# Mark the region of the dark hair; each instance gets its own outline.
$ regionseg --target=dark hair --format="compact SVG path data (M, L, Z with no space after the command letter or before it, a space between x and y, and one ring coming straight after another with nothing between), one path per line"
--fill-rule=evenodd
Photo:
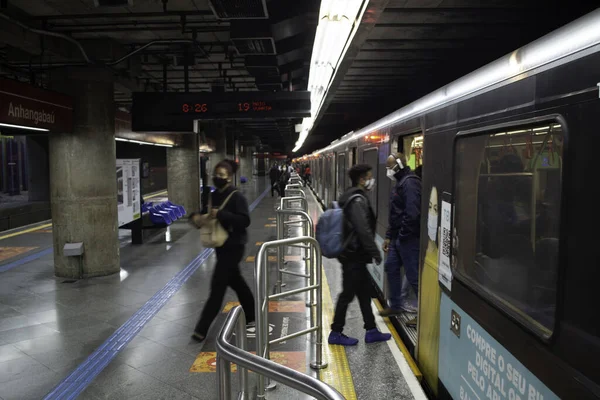
M235 161L228 159L227 159L220 161L215 167L215 171L220 168L222 168L226 170L229 176L232 176L238 169L238 165Z
M349 170L348 175L350 177L352 184L352 186L357 186L360 179L366 176L368 172L372 170L372 167L366 164L359 164L355 165Z

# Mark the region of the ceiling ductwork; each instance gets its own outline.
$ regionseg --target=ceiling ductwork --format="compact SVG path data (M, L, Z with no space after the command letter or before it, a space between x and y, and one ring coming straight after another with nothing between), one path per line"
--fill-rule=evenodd
M281 77L276 56L247 56L245 59L246 69L251 75L255 77L256 85L259 90L267 90L271 91L276 90L281 90L282 86L281 81Z
M96 8L103 7L123 7L130 6L130 7L134 5L134 0L92 0L94 1L94 5Z
M250 55L275 55L276 51L275 42L272 36L270 23L267 20L263 21L254 20L250 21L232 21L230 31L230 42L236 47L238 54L243 56Z
M209 4L213 12L218 19L226 20L235 19L266 19L269 17L266 4L266 0L209 0Z

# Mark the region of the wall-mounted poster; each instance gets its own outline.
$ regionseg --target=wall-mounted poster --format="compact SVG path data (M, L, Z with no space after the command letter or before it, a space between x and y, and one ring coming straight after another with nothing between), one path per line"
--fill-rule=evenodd
M118 215L119 227L140 218L141 214L140 207L140 159L116 159L117 191Z

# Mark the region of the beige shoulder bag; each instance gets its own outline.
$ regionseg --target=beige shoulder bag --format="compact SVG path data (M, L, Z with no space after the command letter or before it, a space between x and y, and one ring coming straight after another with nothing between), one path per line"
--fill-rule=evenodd
M201 241L202 245L206 248L217 248L223 246L227 240L229 235L227 231L223 227L215 217L207 220L200 229ZM222 210L237 190L234 191L227 197L219 208L219 211ZM212 195L210 196L208 209L211 210L212 199Z

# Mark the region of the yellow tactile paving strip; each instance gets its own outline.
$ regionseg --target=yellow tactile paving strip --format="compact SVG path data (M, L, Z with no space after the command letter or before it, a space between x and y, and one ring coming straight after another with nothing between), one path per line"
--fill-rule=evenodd
M3 261L9 259L36 249L39 247L0 247L0 261Z
M296 352L292 351L288 352L272 352L270 354L270 359L278 364L286 366L299 372L306 373L306 352L302 351ZM200 352L198 355L194 363L190 369L191 373L216 373L216 352ZM231 372L236 372L238 367L234 364L231 364ZM256 354L255 352L251 352L252 354Z
M269 312L296 313L305 313L306 309L305 301L269 301ZM221 312L226 313L236 306L241 304L238 302L227 302Z
M21 230L8 234L0 236L0 240L1 240L21 235L28 233L45 230L46 229L52 227L52 223L47 223L49 224L45 224L37 226L27 229Z
M387 327L391 333L398 347L404 356L409 366L419 382L421 382L423 377L421 372L415 362L409 351L406 347L389 318L382 318L385 322ZM378 299L373 299L376 306L379 311L384 310L380 303Z
M323 358L328 363L328 367L320 371L319 379L328 384L336 389L348 400L356 400L357 396L355 390L354 384L350 369L345 350L343 346L327 344L327 339L334 313L333 303L327 279L324 270L322 274L323 292L322 297L323 305Z

